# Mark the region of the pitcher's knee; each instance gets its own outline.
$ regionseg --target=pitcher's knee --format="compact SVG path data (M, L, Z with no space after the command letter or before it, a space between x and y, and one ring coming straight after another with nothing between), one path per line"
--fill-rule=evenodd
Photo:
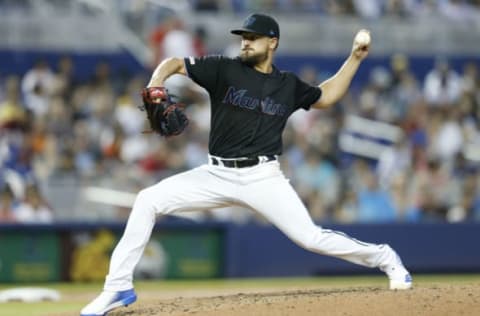
M153 187L147 187L138 192L136 199L136 200L140 200L142 201L151 199L151 198L154 194L154 192Z
M143 209L152 210L158 215L167 214L165 213L171 212L172 205L174 205L176 200L175 198L175 194L169 186L165 185L165 180L164 180L154 185L141 190L137 195L135 202L135 206L141 206Z
M142 189L137 195L135 199L134 207L133 209L137 208L146 211L150 210L151 211L156 211L155 208L155 203L157 199L158 201L158 194L155 194L154 189L153 191L152 187L147 187L149 188Z

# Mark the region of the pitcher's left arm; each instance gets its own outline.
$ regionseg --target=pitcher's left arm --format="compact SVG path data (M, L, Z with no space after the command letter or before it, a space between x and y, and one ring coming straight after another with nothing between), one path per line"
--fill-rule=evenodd
M352 79L356 73L362 61L367 57L370 47L370 36L369 31L363 29L358 32L353 42L352 50L350 55L335 75L321 83L319 86L322 91L322 96L317 102L312 105L313 108L321 109L331 106L340 100L346 93L350 85Z

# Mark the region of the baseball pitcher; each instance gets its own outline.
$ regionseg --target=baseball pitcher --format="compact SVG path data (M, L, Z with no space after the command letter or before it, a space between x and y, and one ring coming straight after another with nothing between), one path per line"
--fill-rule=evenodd
M81 315L104 315L114 308L127 305L136 301L133 283L133 272L151 235L157 216L185 211L205 210L233 205L247 207L259 213L300 246L315 253L337 257L367 267L378 268L386 273L389 279L389 288L399 290L412 288L412 279L395 251L386 244L374 244L362 242L337 231L328 230L314 224L306 208L281 170L277 158L282 152L282 134L288 117L299 109L309 110L327 108L335 104L345 93L361 62L368 54L370 39L369 31L361 30L355 37L350 55L335 75L317 86L311 86L303 82L293 73L280 71L271 62L279 44L280 32L277 22L269 15L253 14L246 18L241 28L232 30L233 34L241 36L241 50L239 56L233 59L221 56L170 58L161 62L155 70L147 87L142 92L144 105L152 130L164 136L178 135L189 124L181 106L172 102L164 85L165 80L173 74L183 74L208 91L211 101L211 124L208 163L192 170L172 176L139 192L123 235L112 255L109 270L102 293L81 311Z

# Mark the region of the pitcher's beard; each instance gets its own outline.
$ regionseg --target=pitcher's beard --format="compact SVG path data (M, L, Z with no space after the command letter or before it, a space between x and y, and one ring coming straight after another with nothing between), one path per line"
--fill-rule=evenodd
M248 66L253 67L258 64L263 62L268 58L268 54L266 52L264 53L251 54L247 55L246 52L241 52L240 54L240 58L242 62Z

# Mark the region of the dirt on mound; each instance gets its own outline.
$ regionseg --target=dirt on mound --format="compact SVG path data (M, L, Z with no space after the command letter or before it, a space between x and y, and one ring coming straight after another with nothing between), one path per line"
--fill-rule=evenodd
M140 300L132 306L111 312L109 316L147 316L159 315L182 316L274 316L293 315L297 316L310 315L348 316L353 315L393 315L397 316L408 315L480 315L480 284L470 284L466 285L440 285L419 287L406 291L390 291L383 289L369 287L338 289L331 290L321 289L253 293L203 297L181 297L170 299L155 299L151 297Z

